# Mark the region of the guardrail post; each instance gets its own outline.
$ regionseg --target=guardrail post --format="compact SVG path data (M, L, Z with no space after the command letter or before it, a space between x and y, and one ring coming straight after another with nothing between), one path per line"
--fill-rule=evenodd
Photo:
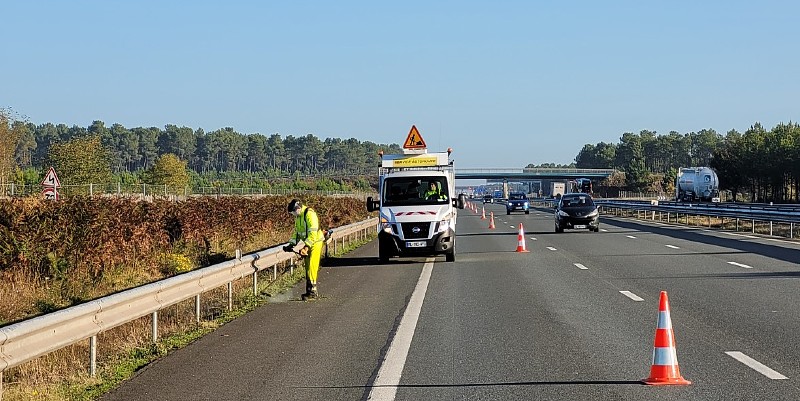
M200 309L200 294L195 295L195 311L196 323L199 324L201 320Z
M277 265L273 265L273 281L276 281L277 279Z
M752 219L752 233L755 233L755 219Z
M233 295L232 282L228 282L227 285L228 305L228 311L232 311L233 309Z
M706 217L708 217L708 227L711 228L711 217L710 215Z
M770 236L774 235L773 234L773 221L771 221L769 222L770 226Z
M97 340L97 336L90 336L90 345L89 349L90 353L90 377L96 377L96 360Z
M153 311L151 317L152 315L151 322L151 327L152 341L155 345L158 339L158 311Z
M256 270L253 274L253 295L256 296L258 295L258 283L257 278L258 270Z
M793 239L793 222L790 222L790 239Z
M739 224L739 220L741 219L737 218L736 217L735 228L736 232L738 232Z

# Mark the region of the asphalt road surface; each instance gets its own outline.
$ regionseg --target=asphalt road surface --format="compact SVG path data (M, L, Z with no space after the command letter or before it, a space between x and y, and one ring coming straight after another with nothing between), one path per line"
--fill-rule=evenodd
M376 241L326 264L320 275L321 300L307 303L297 301L303 287L232 322L196 342L148 366L102 399L107 400L750 400L800 400L800 301L800 243L603 216L599 234L583 230L554 234L551 210L506 216L503 205L486 205L487 211L495 211L495 230L488 229L488 222L470 210L459 211L456 263L446 263L443 258L392 259L389 264L378 264ZM680 373L693 384L684 386L648 386L641 383L650 373L661 290L668 292ZM527 253L517 253L519 223L524 225Z

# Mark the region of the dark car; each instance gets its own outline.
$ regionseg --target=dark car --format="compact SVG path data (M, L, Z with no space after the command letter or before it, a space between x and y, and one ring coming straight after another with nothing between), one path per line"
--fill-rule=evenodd
M512 211L523 211L527 214L529 214L529 201L527 197L524 193L518 192L511 192L508 199L506 203L507 214L510 215Z
M483 203L493 203L493 199L492 195L484 195L483 198Z
M558 233L562 232L566 229L588 229L595 232L599 232L599 212L598 207L594 202L591 195L583 193L564 194L555 207L555 232Z

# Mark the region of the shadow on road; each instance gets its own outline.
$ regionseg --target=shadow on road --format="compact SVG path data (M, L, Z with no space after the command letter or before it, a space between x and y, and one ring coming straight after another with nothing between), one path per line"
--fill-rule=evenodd
M481 387L516 386L541 386L564 385L643 385L645 384L638 380L577 380L573 381L534 381L512 382L482 383L437 384L401 384L391 387L404 388L458 388ZM299 389L350 389L363 388L368 389L372 388L389 387L387 386L356 385L352 386L307 386L293 387Z

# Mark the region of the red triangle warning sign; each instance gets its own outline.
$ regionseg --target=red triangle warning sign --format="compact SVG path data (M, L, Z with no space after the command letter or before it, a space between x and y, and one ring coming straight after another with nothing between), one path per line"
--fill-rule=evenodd
M61 187L60 182L53 167L50 167L41 184L42 186L49 187L57 188Z
M417 129L413 124L409 133L403 146L404 149L423 149L427 148L424 140Z

